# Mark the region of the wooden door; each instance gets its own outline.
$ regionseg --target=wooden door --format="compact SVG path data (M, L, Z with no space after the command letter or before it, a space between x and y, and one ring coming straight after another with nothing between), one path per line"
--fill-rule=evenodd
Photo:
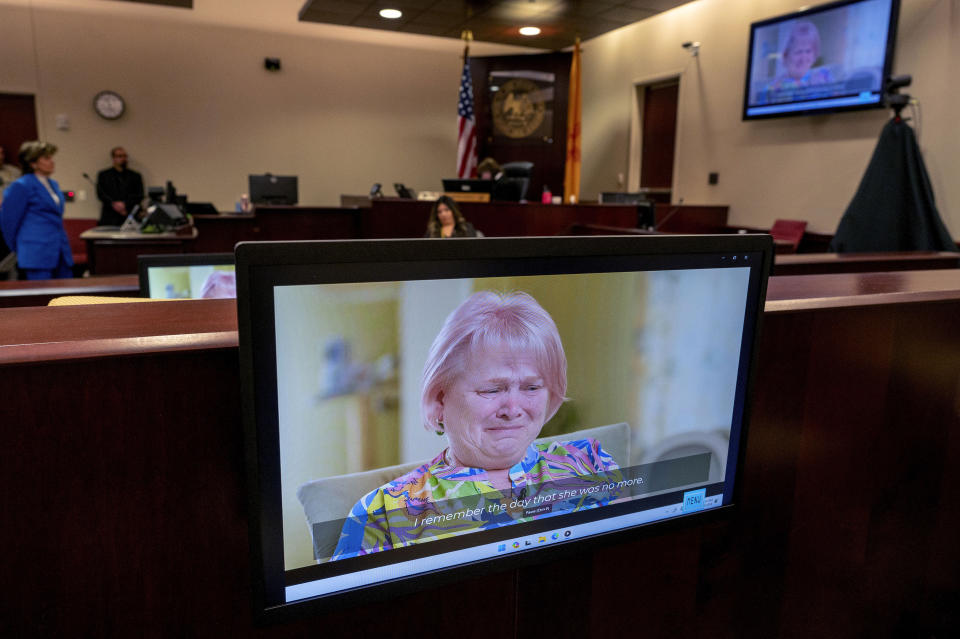
M640 186L644 188L660 190L664 189L669 190L672 186L676 131L679 81L674 79L644 87ZM670 202L668 192L665 201Z
M12 94L0 93L0 144L5 152L5 162L11 164L18 164L17 157L20 145L25 141L37 139L38 135L34 95L24 94Z

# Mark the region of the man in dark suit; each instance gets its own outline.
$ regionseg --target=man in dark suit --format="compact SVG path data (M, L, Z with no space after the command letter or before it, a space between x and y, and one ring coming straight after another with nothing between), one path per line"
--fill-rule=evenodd
M123 147L116 147L111 150L112 166L98 173L97 182L97 195L102 203L101 214L98 224L102 226L117 226L122 225L128 214L133 210L134 206L140 204L144 197L144 188L141 174L127 168L128 155Z

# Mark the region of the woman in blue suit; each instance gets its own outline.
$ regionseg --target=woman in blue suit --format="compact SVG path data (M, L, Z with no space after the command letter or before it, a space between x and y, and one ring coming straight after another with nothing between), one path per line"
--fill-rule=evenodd
M17 255L18 266L25 272L27 279L71 278L73 261L68 239L63 226L64 197L57 183L50 178L55 167L53 157L58 147L54 145L37 141L28 141L21 146L19 156L24 175L15 181L6 189L0 209L0 229L7 244Z

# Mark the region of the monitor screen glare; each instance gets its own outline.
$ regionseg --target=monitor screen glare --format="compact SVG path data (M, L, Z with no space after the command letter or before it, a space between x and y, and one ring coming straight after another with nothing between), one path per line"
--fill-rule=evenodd
M748 119L880 107L883 101L885 83L891 68L900 0L842 0L795 13L752 23L751 28L743 118Z
M540 556L542 549L593 543L658 522L721 510L734 502L756 332L772 252L768 236L660 237L492 239L440 241L249 243L237 247L238 311L248 456L256 614L267 619L343 603L397 587L428 587L434 578Z

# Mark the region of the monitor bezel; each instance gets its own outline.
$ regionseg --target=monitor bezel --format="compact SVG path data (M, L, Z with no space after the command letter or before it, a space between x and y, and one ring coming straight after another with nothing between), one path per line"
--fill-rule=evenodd
M346 605L385 599L484 574L542 563L595 548L694 525L700 525L716 517L726 517L740 500L746 441L764 301L773 258L773 241L769 235L750 234L746 235L545 237L539 238L458 238L448 242L428 239L395 240L331 240L284 242L243 242L236 246L236 266L242 414L244 429L253 616L258 624L275 623L313 615ZM272 434L258 431L258 399L266 388L258 386L252 341L259 313L273 312L272 294L268 303L261 297L258 309L251 296L255 288L274 286L264 268L379 265L383 272L382 282L399 280L389 267L399 262L435 263L441 268L471 260L516 260L544 258L625 257L704 253L759 254L761 258L748 288L748 305L755 295L753 317L748 306L745 320L743 345L750 352L740 352L741 366L745 366L742 399L738 399L741 421L736 453L736 468L724 478L734 477L730 503L672 519L660 520L524 552L509 554L427 573L421 573L320 597L274 605L267 601L268 588L264 550L265 539L277 535L279 504L269 504L263 492L264 473L272 472L260 459L262 439ZM259 383L269 386L272 380L263 379ZM272 516L264 511L267 507L275 509ZM277 391L274 381L267 393Z
M209 266L231 265L235 263L234 253L177 253L175 254L142 254L137 256L139 292L140 297L149 298L149 269L153 267Z
M886 99L886 84L890 76L895 54L897 30L899 19L901 0L890 0L891 3L883 65L881 94L877 102L838 106L819 107L761 114L747 114L750 108L751 72L753 67L754 43L757 30L771 24L806 17L827 11L865 2L870 0L836 0L836 1L807 8L754 22L750 24L742 110L741 115L743 121L861 111L866 111L887 108ZM786 102L782 104L802 104L802 102Z

